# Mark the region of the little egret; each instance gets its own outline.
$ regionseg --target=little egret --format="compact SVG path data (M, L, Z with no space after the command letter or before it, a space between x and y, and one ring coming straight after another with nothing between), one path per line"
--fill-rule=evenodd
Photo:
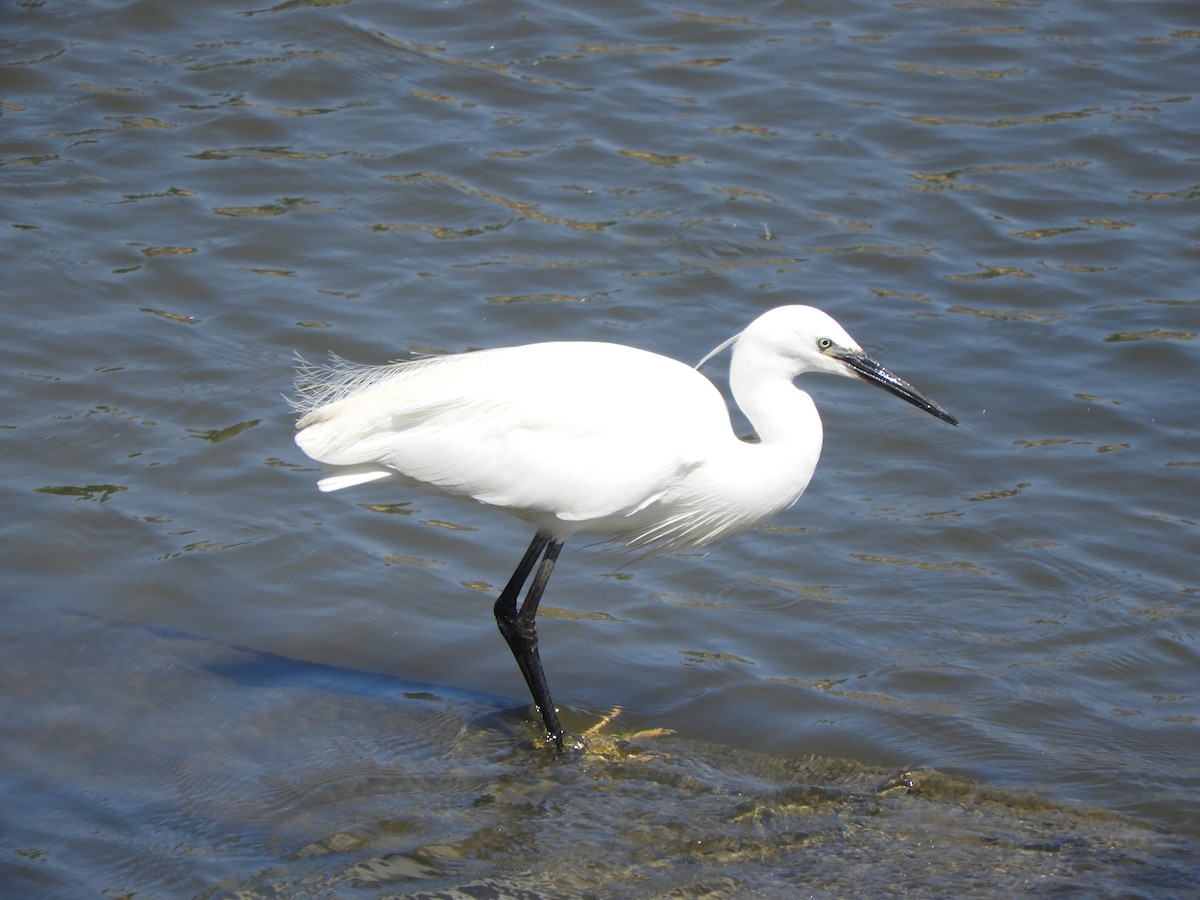
M540 661L535 619L541 597L565 540L580 532L601 533L612 541L651 552L691 549L736 534L791 506L805 490L817 464L824 432L811 396L793 386L793 378L811 371L863 378L952 425L959 424L951 415L865 353L832 317L809 306L784 306L768 311L703 359L732 346L729 381L734 399L758 434L755 443L737 438L721 393L697 369L660 355L622 345L594 342L549 342L418 359L381 366L361 366L336 359L329 367L300 366L297 445L310 457L334 469L317 483L323 492L386 479L494 506L533 524L536 534L494 606L495 619L523 674L551 741L561 750L564 736ZM519 609L517 599L534 568L537 572Z

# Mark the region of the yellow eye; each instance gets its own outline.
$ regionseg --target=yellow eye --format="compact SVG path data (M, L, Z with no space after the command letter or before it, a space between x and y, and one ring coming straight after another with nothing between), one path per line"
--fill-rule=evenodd
M827 338L820 338L817 342L818 349L823 352L827 351L833 346L833 342Z

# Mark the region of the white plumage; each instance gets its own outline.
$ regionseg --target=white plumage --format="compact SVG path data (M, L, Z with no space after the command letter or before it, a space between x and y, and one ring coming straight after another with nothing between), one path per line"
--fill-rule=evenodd
M768 311L706 358L732 345L730 384L734 398L757 432L758 442L743 442L734 433L722 395L697 369L656 354L621 345L591 342L551 342L457 354L367 368L338 360L329 367L302 366L298 379L300 417L296 442L308 456L334 468L318 484L328 492L386 478L494 506L535 524L538 532L529 553L550 547L541 588L562 542L577 532L594 532L632 547L674 550L702 545L744 530L793 504L809 483L822 447L822 426L811 397L791 384L796 376L811 371L861 377L955 425L953 417L871 359L831 317L811 307L787 306ZM532 653L501 624L554 738L561 746L561 733L547 691L541 696L527 662L544 683L534 637ZM540 588L515 612L519 584L496 605L512 608L513 621L532 632Z

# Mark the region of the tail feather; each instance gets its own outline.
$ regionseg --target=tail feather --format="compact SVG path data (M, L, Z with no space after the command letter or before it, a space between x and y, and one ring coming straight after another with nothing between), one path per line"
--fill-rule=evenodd
M390 477L395 473L388 469L377 466L363 466L344 469L320 479L317 484L320 491L325 492L330 492Z

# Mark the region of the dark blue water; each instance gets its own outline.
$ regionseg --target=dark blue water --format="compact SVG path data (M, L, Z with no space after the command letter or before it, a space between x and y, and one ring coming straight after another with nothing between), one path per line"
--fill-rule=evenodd
M731 895L897 891L900 836L922 834L945 868L908 868L912 889L958 896L981 870L1000 893L1022 885L1168 895L1193 883L1200 824L1197 532L1197 166L1195 76L1200 20L1190 3L615 4L146 3L5 4L0 49L0 163L5 219L0 448L6 467L3 533L5 832L0 869L26 896L114 892L183 895L311 881L332 897L487 883L554 896L708 890ZM310 464L294 447L287 403L294 353L380 362L410 353L566 339L616 340L693 362L769 307L801 301L828 310L871 352L963 420L957 430L848 380L805 379L825 415L826 451L811 488L792 511L709 552L633 565L581 540L568 545L544 603L541 652L568 727L582 732L617 706L616 733L671 729L635 758L600 753L601 769L547 762L533 746L525 687L494 627L489 606L530 538L523 524L484 508L378 487L320 496ZM879 786L902 771L936 772L956 785L901 804ZM693 806L696 797L759 796L755 810ZM718 837L743 851L689 858L676 850ZM796 783L840 790L837 803L795 800ZM540 857L485 837L517 830ZM856 828L872 802L886 806L880 830ZM1027 833L1044 809L1055 807L1053 835ZM613 852L580 859L578 833ZM1003 792L1002 816L984 821L990 791ZM688 778L697 794L658 793ZM825 834L807 848L783 834Z

